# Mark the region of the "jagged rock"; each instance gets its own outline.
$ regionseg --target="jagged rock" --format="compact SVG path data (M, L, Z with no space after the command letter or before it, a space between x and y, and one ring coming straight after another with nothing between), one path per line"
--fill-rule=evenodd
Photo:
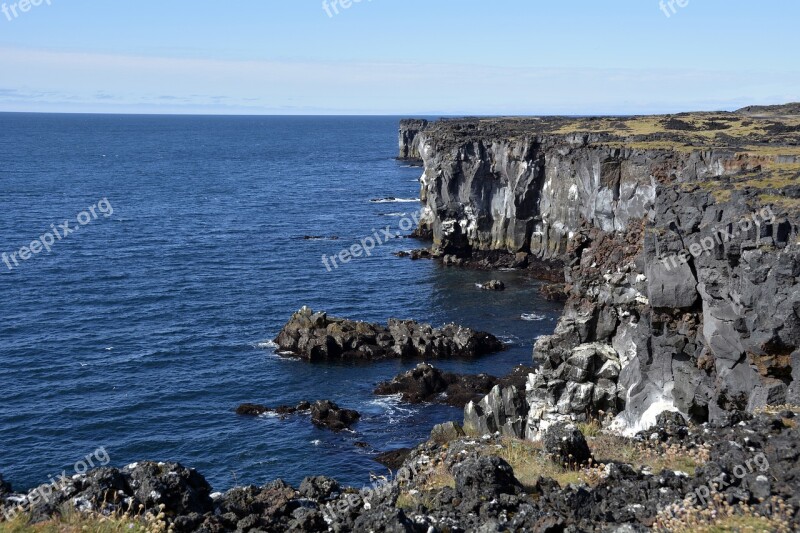
M524 399L524 395L514 385L503 388L496 386L479 403L471 402L464 408L464 431L469 434L478 435L492 434L498 431L507 436L517 438L524 436L525 428L525 418L528 413L528 406Z
M505 347L494 335L451 324L438 328L416 322L392 319L384 326L329 317L325 312L316 313L305 307L292 316L275 340L281 349L312 361L324 360L355 359L368 360L390 358L474 358L501 350Z
M375 461L393 470L398 470L411 452L411 449L407 448L401 448L394 450L382 453L374 457Z
M129 465L122 470L136 499L149 509L157 508L161 503L177 514L198 513L202 514L210 511L212 507L211 495L211 488L204 478L196 470L186 468L179 464L170 463L141 462L134 465Z
M446 443L466 435L461 425L455 422L446 422L446 423L435 425L431 432L430 439L438 443Z
M574 424L556 423L548 428L545 432L543 441L545 453L554 461L558 464L565 465L581 465L586 463L591 457L591 452L584 436L578 428Z
M498 378L484 374L476 375L463 375L444 372L426 363L422 363L415 368L397 376L392 381L380 383L373 392L378 395L385 395L402 394L402 400L411 403L436 402L462 407L469 401L479 399L502 380Z
M456 483L456 491L462 498L475 500L488 497L489 498L505 494L516 494L521 489L521 485L514 475L513 469L506 461L496 456L469 458L452 468Z
M323 502L329 500L333 494L339 492L340 488L339 483L334 479L323 476L315 476L311 477L306 477L301 483L298 491L301 496L311 499Z
M341 431L349 428L360 419L361 415L357 411L353 410L340 408L338 405L328 400L318 401L311 405L311 419L314 424L335 431Z
M355 521L353 530L378 533L411 533L417 531L414 523L407 518L403 510L384 505L376 508L369 513L363 514Z

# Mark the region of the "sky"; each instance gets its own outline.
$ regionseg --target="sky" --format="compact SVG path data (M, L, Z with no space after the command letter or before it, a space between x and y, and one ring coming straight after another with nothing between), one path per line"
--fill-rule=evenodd
M747 105L800 101L800 2L793 0L351 0L6 0L0 2L0 111L131 113L229 114L522 115L667 113L695 110L732 110Z

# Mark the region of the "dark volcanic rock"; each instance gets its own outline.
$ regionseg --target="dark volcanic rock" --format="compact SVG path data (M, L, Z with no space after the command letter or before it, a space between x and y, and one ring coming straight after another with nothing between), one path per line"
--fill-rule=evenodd
M311 309L305 307L294 314L275 340L282 350L290 352L311 361L348 359L369 360L389 358L472 358L503 350L503 344L492 335L451 324L438 328L416 322L391 319L386 326L329 317L323 312L314 313Z
M381 453L374 458L375 461L393 470L398 470L411 452L412 449L406 448L399 449Z
M307 477L302 481L298 491L301 496L314 500L321 501L326 501L330 499L333 494L339 492L340 488L339 484L336 480L323 476L315 476L313 477Z
M236 409L236 413L243 416L259 416L266 413L274 413L281 416L285 416L308 411L311 409L311 404L306 401L302 401L296 406L281 406L274 408L268 407L258 404L245 403L241 405Z
M499 378L485 374L473 375L464 375L444 372L426 363L422 363L415 368L397 376L391 381L380 383L373 392L378 395L385 395L402 394L403 401L412 403L435 402L461 407L473 400L477 401L499 383L510 383L510 379L524 386L525 377L515 377ZM517 374L524 372L518 368Z
M521 489L521 485L514 475L513 468L504 460L495 456L488 456L465 460L453 468L453 472L456 482L456 492L466 499L478 500L485 497L495 497L501 494L516 494Z
M136 499L150 509L157 508L162 503L175 514L206 513L212 510L211 488L202 475L195 470L186 468L178 464L169 463L141 462L124 468L123 472Z
M324 401L319 401L311 405L311 419L314 424L323 427L336 431L341 431L349 428L360 419L360 415L357 411L341 408L336 404L330 401L326 400Z
M543 442L545 451L552 460L558 464L574 466L585 464L591 457L591 452L584 436L579 429L575 425L562 423L556 423L545 431Z
M244 416L259 416L268 412L271 411L268 407L262 405L246 403L241 405L236 409L236 414Z

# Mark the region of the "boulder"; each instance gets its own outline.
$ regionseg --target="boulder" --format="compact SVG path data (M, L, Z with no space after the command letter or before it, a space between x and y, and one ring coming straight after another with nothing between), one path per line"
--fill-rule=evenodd
M203 514L212 510L211 488L203 476L193 469L186 468L179 464L172 463L141 462L125 467L122 471L136 499L148 509L154 509L163 504L174 513L179 514L199 513Z
M322 502L330 500L333 495L339 492L340 488L339 483L334 479L323 476L315 476L311 477L306 477L301 483L298 491L301 496L317 501Z
M556 423L546 429L544 436L543 442L545 453L555 462L561 465L566 465L575 466L585 464L591 457L591 452L584 436L579 429L575 425L566 423Z
M446 423L435 425L431 432L430 438L431 440L440 444L444 444L453 440L457 439L466 435L461 425L455 422L446 422Z
M495 456L478 456L480 457L466 459L453 467L453 473L456 483L455 491L465 499L491 498L504 494L516 494L521 490L521 485L515 476L512 467L502 458Z
M478 400L503 380L486 374L472 375L464 375L444 372L426 363L422 363L415 368L397 376L393 380L380 383L373 392L378 395L386 395L401 394L403 401L411 403L438 402L461 408L471 400Z
M328 400L315 402L311 407L311 420L315 425L336 431L341 431L349 428L359 420L361 415L356 410L343 409L336 404Z

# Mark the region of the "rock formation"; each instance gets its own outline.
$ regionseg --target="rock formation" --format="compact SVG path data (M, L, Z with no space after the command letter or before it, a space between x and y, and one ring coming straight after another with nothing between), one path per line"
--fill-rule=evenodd
M541 368L529 378L525 405L506 404L502 389L465 409L465 425L538 439L550 423L616 415L616 425L631 432L652 425L660 412L673 409L698 422L722 419L727 412L798 401L800 368L800 291L795 278L800 271L797 225L800 208L800 117L792 106L727 113L700 113L661 117L575 119L448 119L427 125L413 139L425 165L421 196L425 208L418 232L433 239L432 254L462 259L503 252L507 257L564 261L569 301L553 335L538 340L533 354ZM528 417L521 432L518 417Z
M292 316L275 340L280 349L311 361L348 359L357 360L373 360L389 358L473 358L502 350L504 346L497 338L490 334L451 324L438 328L412 321L392 319L384 326L330 317L324 312L315 312L305 307Z
M506 377L500 378L485 374L473 375L467 375L444 372L426 363L422 363L415 368L397 376L393 380L380 383L373 392L378 395L388 395L401 394L403 401L411 403L437 402L462 408L470 401L479 399L493 389L496 385L507 386L515 385L522 391L526 380L533 368L525 367L518 367Z

